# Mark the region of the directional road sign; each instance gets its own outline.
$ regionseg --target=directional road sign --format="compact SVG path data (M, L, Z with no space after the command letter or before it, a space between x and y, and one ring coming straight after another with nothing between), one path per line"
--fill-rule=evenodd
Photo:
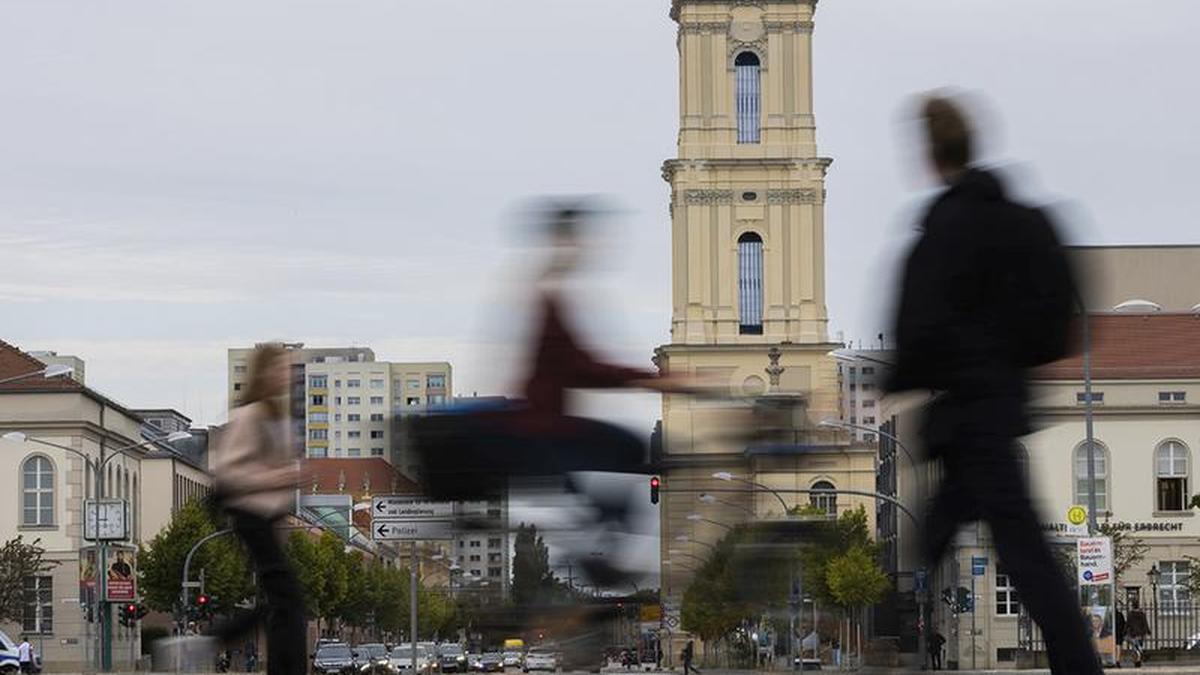
M454 514L454 502L434 502L400 496L377 496L372 499L372 516L374 520L398 520L445 519L452 518Z
M372 538L376 541L412 541L445 540L453 539L454 532L451 521L445 520L412 520L410 521L377 521L372 523Z

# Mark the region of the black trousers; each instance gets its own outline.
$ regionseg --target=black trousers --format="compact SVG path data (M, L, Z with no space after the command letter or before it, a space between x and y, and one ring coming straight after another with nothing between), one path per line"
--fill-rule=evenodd
M960 525L981 520L989 526L1000 561L1018 590L1021 601L1042 630L1052 673L1067 675L1100 675L1102 671L1076 598L1041 532L1022 466L1015 448L1015 437L1021 430L1022 403L1014 398L967 401L940 401L932 405L924 433L932 456L941 456L945 471L942 485L931 507L925 540L925 556L932 569L937 565Z
M265 596L265 603L258 603L254 610L240 613L214 628L211 634L226 644L243 638L260 623L265 622L267 629L267 674L272 675L294 675L308 672L304 594L278 540L273 521L244 511L229 509L229 513L235 533L244 545L258 576L258 583Z
M940 649L936 651L930 651L929 655L931 662L931 670L942 670L942 655Z

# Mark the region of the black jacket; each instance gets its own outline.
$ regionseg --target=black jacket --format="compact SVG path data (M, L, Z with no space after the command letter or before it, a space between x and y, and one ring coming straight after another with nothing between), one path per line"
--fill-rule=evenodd
M922 222L922 234L907 259L895 324L896 362L885 385L889 391L920 389L943 391L958 399L1024 398L1025 370L1017 364L1003 327L1006 281L1015 235L1023 230L1013 225L1029 211L1009 201L999 180L991 172L969 168L933 202Z

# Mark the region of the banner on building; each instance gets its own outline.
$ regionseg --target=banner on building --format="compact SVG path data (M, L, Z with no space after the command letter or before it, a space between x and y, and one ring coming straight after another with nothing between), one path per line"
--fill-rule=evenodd
M1081 586L1094 585L1109 585L1113 583L1113 565L1112 542L1108 537L1085 537L1077 540L1078 567L1078 582Z
M136 601L137 597L136 588L136 548L108 548L106 559L106 599L111 602L127 602Z

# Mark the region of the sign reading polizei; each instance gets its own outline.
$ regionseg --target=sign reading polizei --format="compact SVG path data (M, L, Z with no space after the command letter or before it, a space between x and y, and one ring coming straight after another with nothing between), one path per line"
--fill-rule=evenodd
M1078 583L1082 585L1107 585L1113 583L1113 559L1111 538L1105 537L1085 537L1077 540L1078 568Z
M372 523L372 538L377 541L413 541L444 540L453 539L454 532L451 521L441 520L412 520L410 521L377 521Z
M372 499L372 508L371 512L374 519L403 520L432 519L445 519L452 518L454 514L454 504L450 502L440 502L426 501L410 497L390 496L377 496Z

